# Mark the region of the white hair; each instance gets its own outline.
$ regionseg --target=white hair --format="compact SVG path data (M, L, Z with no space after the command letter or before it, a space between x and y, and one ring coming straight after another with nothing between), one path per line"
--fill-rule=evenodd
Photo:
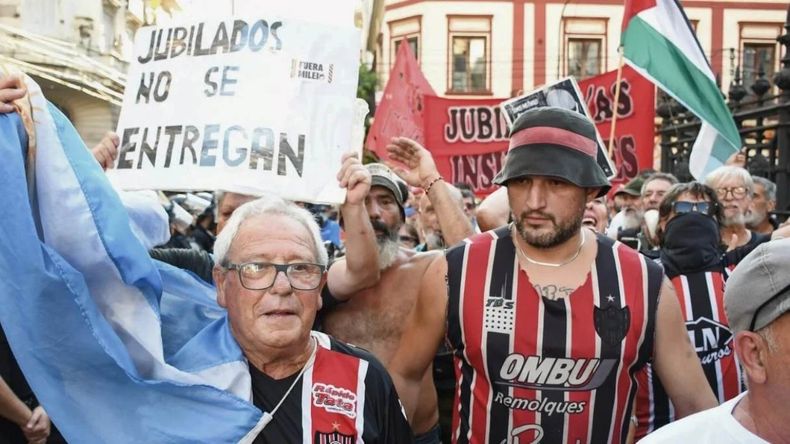
M316 261L323 266L328 265L328 255L326 250L323 246L320 230L314 218L310 212L290 202L274 196L267 196L245 203L236 209L221 232L217 236L214 246L215 263L222 265L226 264L226 258L232 244L243 221L251 217L269 215L279 215L287 217L300 224L310 233L314 246Z
M741 179L743 185L747 190L749 196L752 196L754 191L754 182L750 173L746 169L739 167L727 165L715 169L705 177L705 184L715 190L723 180L733 177Z

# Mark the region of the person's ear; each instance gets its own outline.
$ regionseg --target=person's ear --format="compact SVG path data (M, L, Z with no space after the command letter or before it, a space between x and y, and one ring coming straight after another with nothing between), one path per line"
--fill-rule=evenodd
M227 270L222 267L216 264L212 270L212 275L215 285L217 293L217 301L220 306L227 309L227 304L224 286L227 273Z
M758 334L753 332L745 331L737 333L733 341L733 345L738 358L743 368L747 373L751 382L759 384L763 384L767 379L767 373L765 363L768 350L767 344L763 338Z

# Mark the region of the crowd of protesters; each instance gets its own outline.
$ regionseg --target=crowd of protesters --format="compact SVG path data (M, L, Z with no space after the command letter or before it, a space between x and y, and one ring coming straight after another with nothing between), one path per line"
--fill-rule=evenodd
M589 150L595 139L593 123L577 114L553 107L524 113L514 124L508 157L495 181L502 188L489 196L476 196L466 184L449 184L439 173L428 149L407 138L394 138L388 149L393 168L378 162L362 168L355 156L346 157L337 179L360 186L345 207L297 203L311 214L329 258L327 280L302 282L289 264L228 263L223 257L240 251L239 238L249 237L249 245L273 241L265 228L254 232L247 220L267 221L289 234L288 223L271 215L290 214L253 197L224 191L159 195L170 222L171 240L151 250L151 256L189 270L220 289L217 300L230 311L246 309L234 303L232 270L237 271L243 291L265 299L273 287L283 300L324 284L311 326L332 336L332 347L389 371L409 422L406 432L387 429L407 427L396 418L376 423L363 436L384 442L617 442L780 442L790 436L786 411L790 403L790 314L790 244L783 239L790 229L775 217L776 185L764 178L752 176L735 158L700 181L681 182L668 172L646 171L613 189ZM46 442L50 423L30 392L13 387L0 386L0 426L19 429L17 442ZM287 407L259 437L259 441L301 440L282 417L300 412L296 405ZM117 153L118 137L110 132L92 151L100 166L110 168ZM279 390L263 364L252 374L266 389ZM276 403L253 387L256 406L277 411ZM1 376L8 385L20 379L8 371L16 366L4 359ZM277 265L270 280L251 268ZM376 356L348 349L340 341L355 344ZM234 233L221 235L229 219ZM551 132L551 143L539 142ZM291 289L279 279L281 270ZM242 334L238 341L255 341Z

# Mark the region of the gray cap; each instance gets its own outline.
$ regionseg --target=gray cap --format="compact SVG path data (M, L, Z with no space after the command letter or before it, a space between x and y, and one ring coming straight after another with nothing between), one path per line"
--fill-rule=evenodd
M742 331L756 331L768 325L786 312L790 311L790 238L766 242L759 246L739 263L726 283L725 296L725 308L731 331L735 333Z
M404 204L408 197L408 185L401 179L387 166L381 163L371 163L365 165L371 175L371 186L381 186L387 188L394 196L401 211L401 216L404 217Z

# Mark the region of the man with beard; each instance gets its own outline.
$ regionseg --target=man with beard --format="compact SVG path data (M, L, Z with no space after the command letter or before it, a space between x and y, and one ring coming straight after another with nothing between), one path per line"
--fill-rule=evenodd
M580 114L557 108L541 108L525 112L513 125L507 160L494 182L506 186L514 223L471 237L432 262L424 276L412 322L404 336L390 369L408 412L414 395L408 382L420 379L445 333L454 350L458 378L454 414L453 441L477 443L528 442L574 443L578 442L619 443L626 439L636 386L632 375L650 360L663 381L680 417L716 405L689 341L674 292L658 265L619 243L581 227L586 202L604 194L610 185L595 159L597 148L594 123Z
M754 176L754 194L752 200L752 204L747 219L747 227L758 233L769 235L778 227L778 223L771 215L776 206L776 192L777 188L775 183L763 177Z
M721 231L721 239L728 249L733 249L739 247L745 247L747 253L763 242L770 240L770 236L757 233L746 228L746 214L752 202L752 197L754 193L754 182L749 172L743 168L734 166L722 166L709 173L705 179L705 184L714 189L722 205L723 213Z
M415 252L399 246L398 232L404 221L404 211L403 204L408 192L407 185L383 164L366 164L372 178L370 191L365 201L368 215L376 235L379 248L379 267L381 271L379 283L356 293L347 301L322 314L322 322L325 331L343 341L357 345L371 352L387 367L393 364L393 355L399 347L409 345L402 343L401 338L404 328L409 322L423 277L431 261L442 255L437 252ZM418 443L439 443L437 397L430 368L426 366L412 388L415 395L405 407L413 412L410 422ZM471 227L459 206L454 217L444 217L445 208L456 208L449 203L451 194L446 184L432 176L423 179L433 181L425 190L435 204L444 232L455 237L447 237L447 241L458 241L457 229L448 225L447 221L466 221L467 235L471 233ZM397 385L398 392L406 388Z

